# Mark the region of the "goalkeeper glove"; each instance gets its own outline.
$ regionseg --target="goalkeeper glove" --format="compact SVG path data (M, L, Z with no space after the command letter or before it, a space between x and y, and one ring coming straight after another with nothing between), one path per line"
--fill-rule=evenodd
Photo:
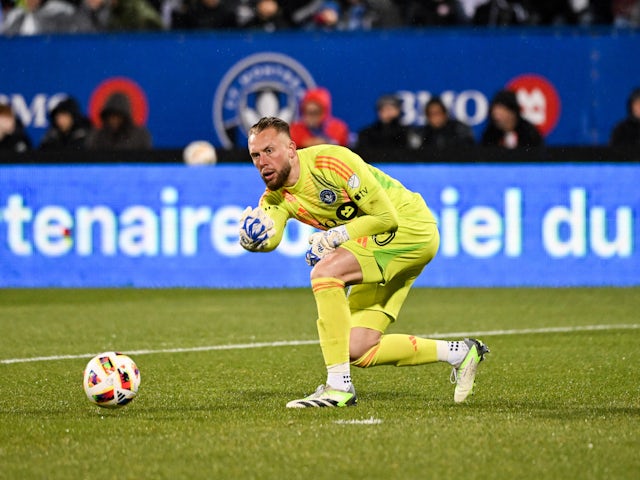
M274 222L260 206L255 208L247 207L242 213L239 224L239 242L244 249L251 251L257 251L263 249L268 241L275 233Z
M326 231L313 233L309 239L310 246L305 256L305 259L309 266L313 266L321 260L325 256L335 250L340 245L350 239L349 236L344 225L332 228Z

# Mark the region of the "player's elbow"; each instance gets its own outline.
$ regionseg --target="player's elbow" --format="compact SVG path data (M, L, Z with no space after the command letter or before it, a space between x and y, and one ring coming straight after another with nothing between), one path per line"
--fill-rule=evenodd
M399 226L399 217L396 211L392 210L387 213L389 213L389 217L387 222L388 224L387 232L396 232Z

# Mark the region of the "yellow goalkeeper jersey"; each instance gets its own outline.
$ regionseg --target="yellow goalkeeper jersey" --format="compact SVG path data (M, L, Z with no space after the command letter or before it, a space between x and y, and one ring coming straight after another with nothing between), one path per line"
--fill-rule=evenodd
M276 224L276 233L265 246L265 250L273 250L280 242L284 226L289 219L293 218L323 231L339 225L345 225L350 238L355 239L367 236L396 231L399 225L417 222L435 223L435 219L420 194L410 191L397 180L364 161L359 155L345 147L330 145L320 145L297 150L300 166L300 176L295 185L284 187L276 191L266 190L259 202Z

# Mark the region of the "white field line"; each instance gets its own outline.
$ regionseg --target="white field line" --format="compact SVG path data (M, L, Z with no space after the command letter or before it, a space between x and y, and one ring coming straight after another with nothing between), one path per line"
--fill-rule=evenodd
M419 336L437 339L450 338L454 339L462 337L481 337L534 334L580 332L589 331L630 330L640 329L640 324L614 324L610 325L597 325L535 328L525 329L495 330L468 332L432 333ZM181 353L226 350L235 350L309 345L318 344L318 340L293 340L289 341L263 342L205 346L195 347L137 350L122 352L128 355L140 355L166 353ZM92 353L19 358L0 359L0 364L9 364L89 358L100 352Z
M374 425L381 424L383 420L375 418L373 416L369 418L357 420L358 419L348 420L341 419L334 422L336 424L359 425Z

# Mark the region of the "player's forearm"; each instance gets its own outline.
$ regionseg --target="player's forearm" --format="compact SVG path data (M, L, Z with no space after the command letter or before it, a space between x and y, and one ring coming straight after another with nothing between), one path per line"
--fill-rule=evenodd
M383 233L396 231L398 227L398 216L396 210L392 207L386 210L378 211L374 214L365 215L357 218L346 225L347 233L349 234L349 238L354 239Z
M283 234L282 229L278 229L273 236L263 243L261 247L260 252L270 252L276 249L281 241Z

